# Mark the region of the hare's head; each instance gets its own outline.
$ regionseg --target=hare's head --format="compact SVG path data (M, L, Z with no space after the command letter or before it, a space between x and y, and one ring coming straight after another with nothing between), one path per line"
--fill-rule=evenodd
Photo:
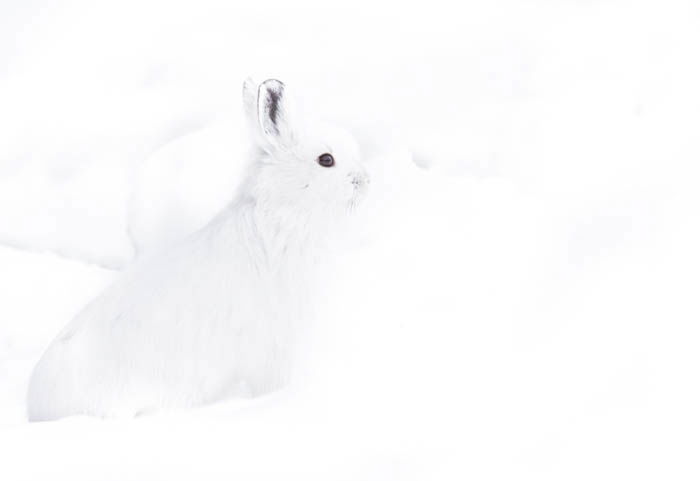
M271 78L257 85L250 79L245 82L243 90L243 100L257 154L255 167L254 195L259 202L266 203L273 209L281 208L285 211L324 212L333 215L353 209L365 194L369 181L368 175L361 164L358 145L349 133L339 128L300 117L298 112L293 109L284 84Z

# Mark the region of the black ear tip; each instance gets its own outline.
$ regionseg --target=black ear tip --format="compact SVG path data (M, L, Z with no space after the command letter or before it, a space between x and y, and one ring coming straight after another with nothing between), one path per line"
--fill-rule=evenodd
M284 98L284 84L280 81L276 79L269 79L262 82L259 88L258 100L262 118L267 119L263 122L263 126L268 120L270 124L263 128L269 131L279 133L279 122L283 108Z
M269 92L280 94L283 92L285 86L284 83L276 79L268 79L261 83L261 89L264 89Z

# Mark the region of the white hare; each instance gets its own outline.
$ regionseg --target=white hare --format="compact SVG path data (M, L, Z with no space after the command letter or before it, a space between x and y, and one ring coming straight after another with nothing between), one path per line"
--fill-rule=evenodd
M157 409L196 406L228 397L258 395L279 388L288 377L306 291L311 284L316 247L322 244L335 220L344 218L364 196L369 179L361 164L356 143L347 132L321 124L298 124L282 82L271 78L258 86L247 80L243 90L245 112L251 125L254 143L249 168L230 204L209 224L170 249L140 261L124 273L118 281L87 305L51 344L33 371L28 394L28 414L30 421L50 420L70 415L129 416Z

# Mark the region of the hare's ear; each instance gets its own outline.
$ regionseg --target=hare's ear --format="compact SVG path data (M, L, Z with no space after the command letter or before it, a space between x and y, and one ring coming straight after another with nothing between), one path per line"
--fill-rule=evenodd
M246 118L251 126L258 124L257 119L257 106L258 86L252 78L248 77L244 82L242 91L243 107Z
M247 125L248 131L254 144L261 148L265 148L268 142L264 137L258 118L258 84L252 78L248 77L243 84L242 93L243 109Z
M289 106L289 101L288 97L285 93L285 85L278 80L270 79L263 82L258 88L257 103L257 115L260 128L266 141L270 143L273 147L284 150L290 149L295 144L295 134L290 123Z

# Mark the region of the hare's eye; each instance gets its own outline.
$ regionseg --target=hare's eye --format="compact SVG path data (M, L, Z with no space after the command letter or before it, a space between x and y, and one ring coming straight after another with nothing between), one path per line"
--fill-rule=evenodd
M328 153L324 153L318 157L318 164L324 167L332 167L335 163L334 159L332 155Z

